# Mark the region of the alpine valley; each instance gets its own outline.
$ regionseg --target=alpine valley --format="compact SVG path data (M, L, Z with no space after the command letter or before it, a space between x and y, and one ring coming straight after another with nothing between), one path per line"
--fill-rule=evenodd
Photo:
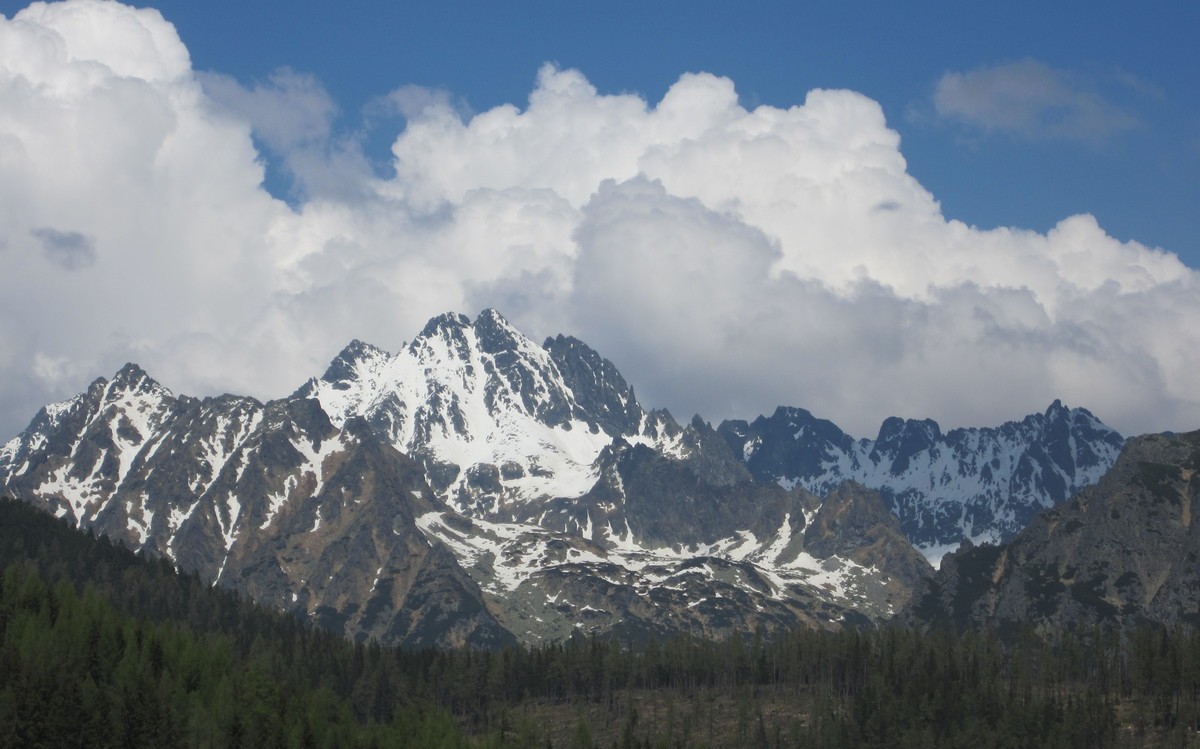
M497 645L565 638L578 631L636 639L679 632L708 636L800 626L828 629L889 618L903 609L915 591L943 590L931 564L964 541L1008 542L1041 510L1058 505L1099 480L1116 460L1125 440L1085 410L1054 403L1044 412L993 428L941 430L933 421L886 419L875 439L855 439L803 409L782 407L769 417L711 425L698 417L682 426L668 412L644 409L614 365L579 340L559 335L539 346L489 309L473 320L457 314L439 315L395 355L356 340L291 396L265 403L231 395L201 399L173 394L132 363L69 400L41 408L25 431L0 448L0 491L141 550L168 557L177 567L351 637L404 645Z

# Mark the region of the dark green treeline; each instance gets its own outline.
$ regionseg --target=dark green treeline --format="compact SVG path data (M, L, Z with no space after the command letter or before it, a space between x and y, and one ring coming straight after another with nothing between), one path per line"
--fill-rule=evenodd
M1194 747L1200 723L1200 640L1193 631L1149 629L1126 635L1097 631L1025 636L1004 644L987 635L922 634L900 628L826 633L806 632L714 642L688 637L636 645L581 637L562 643L489 652L458 650L411 652L348 642L261 607L108 542L91 538L25 505L0 500L0 746L227 747L801 747Z
M469 747L448 713L422 709L418 701L399 699L387 684L374 684L369 696L360 695L367 649L306 625L291 616L259 607L231 592L210 587L193 575L178 575L168 562L140 557L104 538L95 539L22 503L0 499L0 747L400 747Z

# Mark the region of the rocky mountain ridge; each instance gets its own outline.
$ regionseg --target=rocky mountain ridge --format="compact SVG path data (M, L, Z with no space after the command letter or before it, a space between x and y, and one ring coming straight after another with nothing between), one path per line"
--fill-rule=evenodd
M315 401L291 398L264 404L245 397L177 398L134 365L127 365L111 381L97 380L80 397L43 409L23 435L0 450L0 465L6 492L143 550L168 556L182 569L194 570L207 580L243 590L261 603L301 612L334 629L416 646L445 641L486 646L511 641L512 635L494 621L474 585L442 547L428 542L415 528L415 516L436 501L417 465L397 451L382 448L359 419L336 430ZM429 593L442 589L455 591L451 605Z
M830 422L799 408L780 408L771 416L749 421L726 421L718 430L756 478L786 487L801 486L821 496L848 479L881 492L908 537L934 561L967 538L974 543L1009 540L1040 510L1057 505L1096 481L1110 468L1125 440L1083 408L1069 409L1056 400L1046 411L992 428L954 429L944 434L934 420L885 419L875 439L854 439Z
M943 626L960 629L987 627L1012 632L1027 626L1049 630L1149 623L1200 626L1200 431L1186 434L1147 435L1131 439L1113 467L1094 487L1090 487L1068 502L1040 514L1008 544L968 546L946 557L936 577L922 583L906 618L922 627Z

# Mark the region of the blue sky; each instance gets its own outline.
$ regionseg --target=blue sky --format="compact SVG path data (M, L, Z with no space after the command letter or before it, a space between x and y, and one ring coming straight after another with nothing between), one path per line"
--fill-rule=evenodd
M355 337L394 351L436 314L496 308L531 337L573 333L615 362L648 407L667 407L679 417L751 418L783 404L805 407L859 436L871 436L886 416L938 419L944 427L998 424L1062 401L1085 407L1124 433L1200 427L1200 243L1196 241L1200 198L1200 4L1176 2L1099 9L1091 3L707 3L346 3L165 0L149 4L78 0L31 6L0 0L0 352L0 437L18 432L42 404L71 396L132 360L177 392L201 396L233 391L266 399L289 394Z
M376 3L181 1L154 3L179 29L198 69L225 72L248 84L284 67L315 75L341 109L340 126L361 129L361 109L371 100L407 83L446 90L477 112L505 103L523 105L538 67L546 61L581 70L602 93L637 92L654 103L683 72L709 72L733 79L744 105L792 106L812 88L850 88L881 103L890 126L900 132L909 170L940 200L947 215L983 227L1007 225L1043 230L1072 213L1092 213L1112 235L1166 248L1200 268L1197 210L1200 200L1200 3L1111 4L1100 11L1094 3L895 3L693 2L519 3L463 2ZM1099 97L1132 122L1099 135L1050 133L1051 102L1029 128L988 130L983 124L939 115L932 101L940 77L1027 60L1037 61L1062 78L1071 91ZM373 154L385 158L390 134L375 132Z

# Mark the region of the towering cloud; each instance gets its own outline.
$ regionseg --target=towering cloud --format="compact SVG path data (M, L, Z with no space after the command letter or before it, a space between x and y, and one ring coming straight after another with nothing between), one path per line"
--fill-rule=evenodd
M331 124L334 101L313 78L285 70L264 84L243 85L217 73L196 74L173 27L156 12L91 0L32 6L0 27L0 427L14 434L44 401L79 391L87 380L132 358L183 393L238 391L269 397L287 393L353 336L393 349L436 312L496 307L531 335L571 332L613 357L647 404L715 418L752 415L783 403L802 405L866 435L888 414L932 416L947 424L990 423L1041 408L1056 397L1087 406L1122 431L1199 427L1200 303L1196 274L1170 253L1110 238L1090 215L1066 217L1046 234L1012 228L980 230L943 216L936 200L907 173L899 142L877 103L855 92L816 90L791 109L741 107L732 81L705 74L683 75L659 102L598 92L579 71L543 67L527 102L465 116L449 94L402 87L371 109L399 108L407 118L392 147L394 173L382 178ZM288 168L299 188L290 206L265 191L258 142Z

